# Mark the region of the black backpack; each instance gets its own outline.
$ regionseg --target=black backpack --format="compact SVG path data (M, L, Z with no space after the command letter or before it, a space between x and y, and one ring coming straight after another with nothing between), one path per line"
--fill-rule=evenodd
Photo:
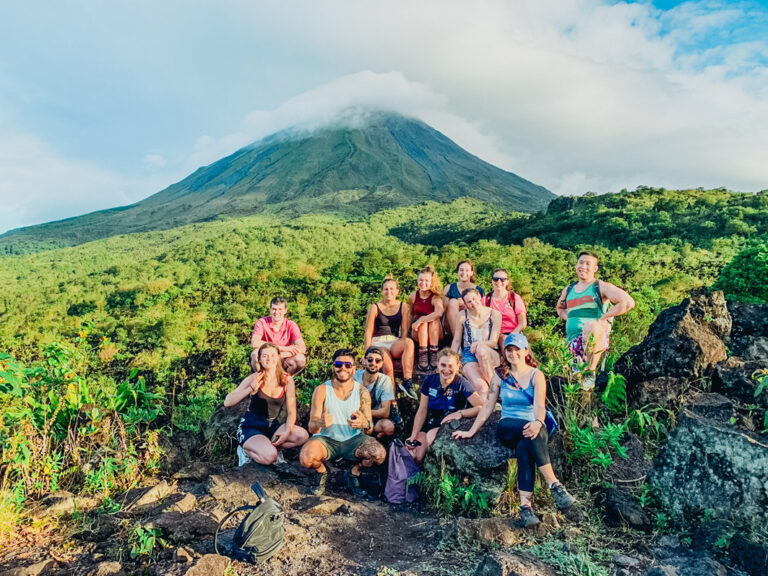
M261 563L272 557L282 546L284 542L284 514L280 505L273 499L267 496L258 482L252 484L252 489L259 499L259 503L255 505L243 506L234 510L222 519L217 528L214 539L214 546L217 554L221 554L218 544L218 539L221 528L231 517L240 512L250 511L234 533L230 556L236 560L254 563Z

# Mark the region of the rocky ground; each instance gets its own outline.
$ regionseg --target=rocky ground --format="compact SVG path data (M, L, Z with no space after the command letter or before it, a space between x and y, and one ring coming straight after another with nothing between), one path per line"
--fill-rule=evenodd
M118 496L119 511L97 510L98 502L64 493L52 494L30 512L33 527L14 546L0 551L0 576L147 574L335 575L350 574L393 576L397 574L518 575L594 574L577 562L561 563L563 557L575 558L584 542L600 545L591 550L609 575L626 576L768 575L768 557L765 524L768 519L768 440L761 423L768 405L768 391L760 394L751 373L768 365L768 307L725 302L720 293L699 294L660 314L645 341L628 352L617 367L627 378L630 409L655 406L673 411L677 423L657 457L651 462L639 437L628 433L622 441L629 458L617 461L604 473L607 482L579 495L583 507L564 515L556 512L545 496L536 503L544 524L534 531L518 528L507 517L438 519L430 513L350 497L344 488L341 471L335 470L327 496L308 495L308 478L294 459L276 467L234 467L227 435L236 429L239 411L219 411L200 435L177 434L167 444L168 456L162 478L152 485ZM286 544L270 562L257 566L229 560L214 553L213 535L220 519L233 508L256 501L250 486L257 480L285 510ZM473 440L452 442L447 428L441 431L424 466L436 470L442 467L493 494L504 492L508 452L494 440L496 416ZM688 532L676 534L649 517L633 489L648 479L655 486L669 516L688 523ZM156 545L150 561L129 557L138 533L159 528L165 543ZM555 435L550 446L554 465L568 485L570 472L561 435ZM550 544L546 564L524 552L529 545ZM223 449L226 461L210 456ZM401 406L407 419L414 407ZM225 546L233 530L223 532Z

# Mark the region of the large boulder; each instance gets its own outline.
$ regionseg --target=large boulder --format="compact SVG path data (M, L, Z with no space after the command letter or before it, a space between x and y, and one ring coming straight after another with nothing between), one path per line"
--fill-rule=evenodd
M738 356L742 353L741 347L752 338L757 337L768 337L768 304L751 304L734 301L727 301L727 307L732 319L732 326L729 341L732 352Z
M669 384L674 382L682 387L686 381L698 379L709 374L715 364L728 358L724 339L728 338L731 332L732 321L722 292L709 292L700 291L693 294L679 305L663 311L650 327L648 335L642 343L631 348L617 363L615 369L627 378L630 399L643 395L633 389L645 387L645 383L653 382L656 387L661 387L663 394L669 397L674 391L669 389Z
M703 416L685 408L678 417L678 425L671 433L667 443L654 461L648 481L660 488L660 495L666 506L679 513L692 509L709 509L714 511L718 517L734 517L768 519L768 443L765 439L736 428L726 421L720 421L710 415ZM722 414L723 410L719 409L713 414Z

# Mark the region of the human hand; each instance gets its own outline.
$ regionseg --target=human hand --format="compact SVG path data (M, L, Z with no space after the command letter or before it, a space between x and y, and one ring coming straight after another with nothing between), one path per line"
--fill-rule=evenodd
M470 346L470 351L472 354L476 354L479 343L480 342L473 342Z
M369 425L367 420L362 412L357 409L351 416L348 420L348 424L353 428L358 429L366 429Z
M324 407L324 410L321 418L323 426L323 428L327 428L331 426L333 423L333 417L328 411L327 407Z
M456 431L451 434L453 439L468 439L473 437L474 433L470 431Z
M531 439L535 439L538 435L543 425L540 421L536 420L528 423L523 427L522 435L527 438Z
M263 372L256 372L252 374L251 386L252 394L256 394L263 384L264 376Z
M441 420L441 425L442 425L453 420L460 420L462 417L460 410L459 412L455 412L447 415Z

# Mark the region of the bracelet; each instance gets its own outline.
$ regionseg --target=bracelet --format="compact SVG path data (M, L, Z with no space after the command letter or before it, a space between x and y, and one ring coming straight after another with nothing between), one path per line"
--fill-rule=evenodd
M535 421L540 423L542 426L543 427L545 426L545 422L543 420L537 419Z

